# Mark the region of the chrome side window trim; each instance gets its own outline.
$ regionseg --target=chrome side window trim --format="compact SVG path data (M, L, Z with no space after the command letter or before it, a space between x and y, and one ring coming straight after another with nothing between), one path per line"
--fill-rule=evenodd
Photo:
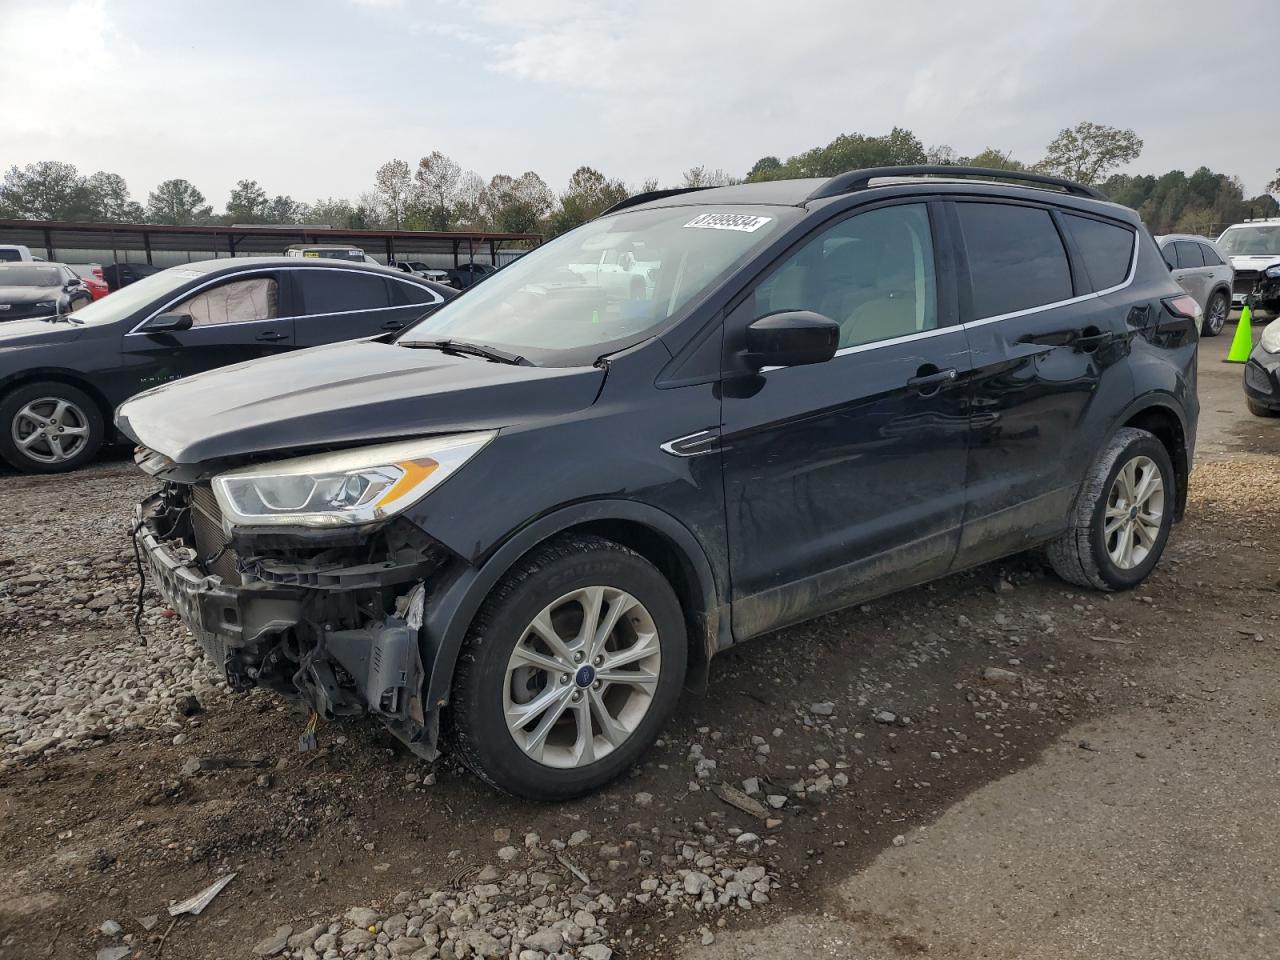
M838 357L939 335L955 330L964 330L1004 320L1019 318L1102 297L1123 290L1132 284L1135 278L1140 248L1140 236L1135 230L1133 251L1127 277L1122 282L1111 287L1063 300L1026 309L979 319L956 325L945 326L888 339L838 349L833 356ZM787 368L779 366L762 367L760 373Z
M337 267L314 268L284 265L276 267L259 267L217 276L186 291L169 301L142 320L124 335L147 334L141 328L152 319L207 288L221 282L233 282L241 278L263 273L274 273L295 272L317 269L376 276L383 275L361 270L354 270ZM432 301L420 304L408 304L323 313L283 316L231 323L205 325L209 327L228 327L249 324L371 312L383 310L406 309L416 306L429 307L444 303L444 297L435 291L395 276L386 276L385 279L394 280L418 290L427 292L433 297Z

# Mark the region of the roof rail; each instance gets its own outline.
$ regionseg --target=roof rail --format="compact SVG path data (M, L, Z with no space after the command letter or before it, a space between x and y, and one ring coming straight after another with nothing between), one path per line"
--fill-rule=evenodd
M599 216L603 216L626 208L669 197L711 188L706 186L698 186L696 187L688 187L664 189L642 192L622 200L603 211Z
M953 165L906 165L880 167L849 171L830 178L807 197L805 202L840 195L869 187L871 180L898 177L918 177L943 176L956 178L977 177L1016 181L1047 187L1055 187L1069 194L1105 201L1107 197L1094 188L1062 178L1020 171Z

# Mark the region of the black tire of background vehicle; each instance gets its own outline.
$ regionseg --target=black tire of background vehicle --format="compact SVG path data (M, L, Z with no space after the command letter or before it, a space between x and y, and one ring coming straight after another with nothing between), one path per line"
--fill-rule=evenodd
M685 624L678 599L665 577L640 554L612 541L593 535L564 535L530 551L491 590L471 626L457 664L445 720L445 734L464 763L484 781L515 796L538 801L563 800L595 790L628 770L655 738L675 708L683 685L688 656ZM590 584L619 587L638 599L652 615L659 634L661 669L651 705L630 738L598 761L578 768L557 768L541 765L525 754L508 730L503 709L503 688L513 647L536 615L559 596Z
M1119 429L1099 454L1087 473L1070 518L1069 529L1047 546L1048 559L1055 572L1065 581L1081 586L1107 591L1130 589L1143 582L1158 563L1168 538L1177 499L1176 475L1165 447L1155 436L1144 430L1126 427ZM1125 570L1116 565L1108 553L1104 532L1105 514L1108 496L1117 475L1127 462L1139 456L1148 457L1158 466L1164 486L1164 506L1159 533L1147 557L1133 569Z
M0 400L0 457L20 472L49 474L66 472L77 469L92 459L104 442L105 428L102 414L97 404L88 394L76 387L56 381L43 381L24 385L14 389ZM46 397L66 399L84 413L89 431L88 440L70 459L56 463L45 463L29 457L18 448L13 436L14 420L20 410L29 402Z
M1214 337L1220 334L1225 324L1230 308L1228 297L1223 291L1219 290L1212 295L1206 305L1200 333L1202 337Z
M1247 407L1251 414L1258 417L1269 418L1280 417L1280 410L1271 409L1258 403L1251 399L1246 398Z

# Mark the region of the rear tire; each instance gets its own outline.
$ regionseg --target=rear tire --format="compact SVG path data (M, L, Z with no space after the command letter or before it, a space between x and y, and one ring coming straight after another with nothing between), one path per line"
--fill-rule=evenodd
M1073 510L1069 529L1047 547L1048 559L1058 576L1073 584L1107 591L1130 589L1142 583L1156 566L1167 542L1178 497L1176 475L1165 447L1154 435L1136 428L1122 428L1113 436L1090 467Z
M19 471L29 473L60 473L77 469L90 461L104 443L105 431L103 416L95 401L81 389L61 382L49 381L29 384L14 389L0 401L0 456Z
M1265 418L1274 418L1280 416L1280 411L1275 410L1260 404L1251 399L1246 398L1247 405L1249 412L1255 416Z
M518 797L543 801L566 799L594 790L625 772L651 743L676 706L683 684L687 659L687 640L682 610L670 583L643 556L614 542L591 535L567 535L536 548L514 566L489 594L472 624L458 660L445 728L460 758L484 781ZM596 647L588 647L593 637L604 637Z
M1201 327L1201 337L1216 337L1221 333L1230 310L1230 303L1227 295L1220 290L1214 292L1207 303Z

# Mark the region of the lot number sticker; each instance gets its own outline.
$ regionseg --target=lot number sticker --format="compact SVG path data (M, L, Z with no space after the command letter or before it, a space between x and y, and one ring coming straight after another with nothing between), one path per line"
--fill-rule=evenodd
M687 228L696 228L726 230L751 233L771 221L772 217L723 213L708 213L699 215L683 226Z

